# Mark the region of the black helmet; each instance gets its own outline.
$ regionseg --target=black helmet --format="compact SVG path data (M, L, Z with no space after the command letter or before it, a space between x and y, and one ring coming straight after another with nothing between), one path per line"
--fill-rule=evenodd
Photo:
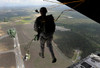
M41 7L40 10L41 13L47 13L47 11L46 7Z

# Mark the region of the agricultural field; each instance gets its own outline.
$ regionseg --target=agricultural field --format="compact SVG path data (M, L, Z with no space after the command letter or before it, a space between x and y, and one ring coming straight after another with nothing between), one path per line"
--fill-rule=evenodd
M49 68L48 65L51 67L54 68L64 68L70 65L74 62L76 62L84 58L90 54L96 52L96 51L100 51L100 29L100 24L79 13L74 10L72 11L66 11L61 15L57 21L55 21L56 25L56 26L60 27L59 29L57 28L54 34L53 44L55 53L58 58L58 62L55 64L51 64L50 61L51 63L51 58L48 54L48 49L46 49L47 53L44 55L48 56L44 59L41 59L38 55L39 42L35 42L31 44L34 45L30 50L30 51L32 55L32 60L25 62L25 64L26 68L29 68L30 66L30 65L36 68L40 68L39 63L41 66L41 68ZM33 38L36 33L33 28L33 27L35 20L40 14L36 13L35 10L36 9L40 10L38 9L41 7L37 6L39 7L26 7L8 8L0 10L0 37L4 35L5 35L7 30L13 27L15 27L18 32L19 42L21 45L21 49L23 56L25 53L24 48L27 43ZM54 9L47 9L49 10L47 15L50 14L52 14L53 15L55 20L56 20L62 11L70 8L63 7L65 8L58 7ZM2 41L0 40L0 46L2 46L1 43L6 44L4 48L4 49L7 48L6 50L8 49L12 49L13 42L9 42L11 39L8 41L4 43L5 40L3 39ZM12 44L12 45L6 47L7 44ZM14 62L15 58L11 61ZM43 61L43 66L42 64ZM12 56L14 56L13 54ZM46 63L47 65L45 65ZM15 64L14 66L16 66ZM35 47L37 48L34 48ZM1 58L2 60L2 57ZM33 63L35 64L32 64ZM65 64L62 64L63 63Z
M70 29L71 31L64 32L58 31L56 31L55 36L58 38L54 40L57 44L58 42L58 46L61 50L67 57L72 58L74 55L74 50L80 50L81 52L81 59L86 57L87 56L92 53L95 53L96 51L100 51L100 41L99 43L100 39L100 33L99 28L100 30L100 24L98 24L98 23L79 13L74 11L74 13L72 10L71 12L67 12L62 15L62 16L56 24L56 25L61 26L67 29ZM71 17L72 18L68 18L67 15L70 15ZM66 15L66 19L65 17Z
M1 20L0 25L0 38L5 35L7 34L7 30L14 27L14 29L15 27L18 35L20 47L22 54L22 58L21 56L22 60L25 55L26 51L25 52L25 47L30 41L30 40L34 38L34 35L38 34L34 31L33 27L34 23L34 22L37 16L38 16L40 15L35 12L32 11L34 11L31 7L30 11L28 7L26 13L28 14L31 13L30 15L26 15L22 16L24 15L15 16L15 15L8 18L7 18L4 13L4 17L5 16L7 21ZM45 58L43 59L40 57L38 53L39 53L40 46L39 41L36 41L32 42L32 45L30 49L31 59L29 61L25 61L24 64L25 64L25 68L41 68L39 67L44 68L61 68L61 67L65 68L72 64L71 59L67 58L60 50L57 46L56 43L53 43L54 49L55 54L57 58L57 62L54 64L52 64L52 59L49 52L47 46L45 49ZM8 53L10 49L14 51L17 48L14 48L14 45L13 38L10 42L9 38L12 39L9 37L8 36L6 40L6 38L1 39L0 42L1 45L0 46L4 49L1 51L0 52L1 56L0 55L0 59L3 59L0 62L1 63L3 63L0 66L1 67L2 67L6 68L8 65L8 68L16 68L17 64L16 63L16 57L14 52L13 54L11 53L8 54L7 51ZM15 9L17 10L12 9L14 10L13 13L15 10L17 14L17 11L21 13L25 12L26 11L23 11L27 9L25 7L22 11L21 9L23 8L19 9ZM14 58L9 58L8 62L12 61L11 62L11 64L7 63L6 62L6 66L5 64L6 60L4 60L5 56L6 58L9 57L9 55ZM5 53L4 56L1 53L4 53L2 51ZM6 48L7 52L5 50ZM10 10L12 10L11 8ZM12 49L11 48L12 45ZM6 47L3 47L4 46Z

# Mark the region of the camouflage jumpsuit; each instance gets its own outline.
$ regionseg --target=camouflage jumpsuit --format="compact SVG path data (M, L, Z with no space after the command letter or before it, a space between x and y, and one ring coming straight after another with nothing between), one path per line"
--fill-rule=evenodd
M43 31L42 30L43 27L40 26L42 26L41 23L45 23L45 20L47 20L47 18L42 18L41 16L37 18L34 25L34 30L37 31L40 29L41 31L40 36L40 40L41 54L42 56L40 57L44 58L44 54L45 42L47 44L47 48L48 47L52 57L54 60L55 56L53 50L52 43L54 31L52 33L52 31L48 33L46 33ZM46 23L48 23L47 21ZM55 29L55 28L54 27L54 29Z

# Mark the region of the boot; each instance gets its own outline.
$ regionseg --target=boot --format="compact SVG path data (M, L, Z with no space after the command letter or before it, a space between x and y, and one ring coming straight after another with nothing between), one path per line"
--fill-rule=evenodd
M52 61L52 63L55 63L57 60L55 57Z

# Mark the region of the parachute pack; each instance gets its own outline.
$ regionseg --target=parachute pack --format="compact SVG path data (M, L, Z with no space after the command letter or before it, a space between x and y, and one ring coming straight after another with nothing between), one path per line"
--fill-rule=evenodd
M44 18L41 17L41 15L38 19L40 23L39 22L41 32L48 33L53 33L55 30L55 26L54 19L52 15L48 15Z

